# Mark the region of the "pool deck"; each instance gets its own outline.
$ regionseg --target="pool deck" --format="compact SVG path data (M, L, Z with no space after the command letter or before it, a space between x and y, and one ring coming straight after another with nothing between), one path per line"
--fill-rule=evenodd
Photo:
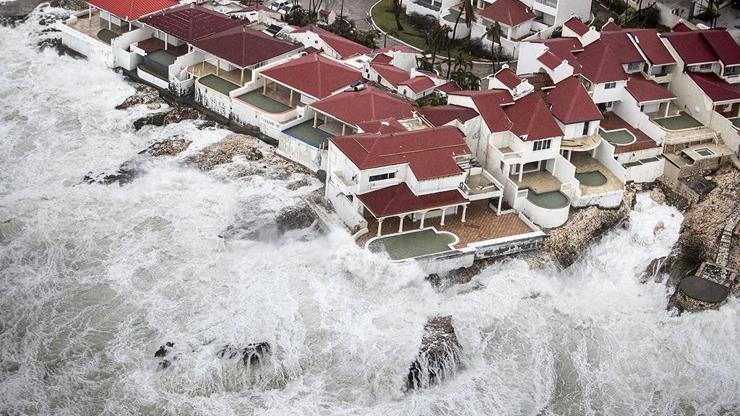
M524 173L521 182L519 182L518 175L511 175L510 177L515 184L521 189L527 188L532 190L536 193L541 194L549 192L558 191L561 189L561 182L549 172L545 171L535 171L537 172Z
M615 147L615 154L627 153L662 147L654 141L641 130L634 128L618 116L612 112L609 112L605 114L600 126L605 130L625 129L632 133L635 137L636 141L628 145L619 145Z
M451 250L451 245L455 242L457 238L449 233L436 231L431 228L425 228L422 230L412 231L391 236L386 236L375 239L369 242L368 249L373 252L387 252L392 260L401 260L445 252Z
M262 94L262 89L257 89L236 97L236 98L263 111L275 114L290 111L292 108L280 102L273 99L272 97Z
M97 36L101 29L108 29L108 25L102 22L99 16L99 12L96 8L93 12L91 17L89 19L87 13L77 18L76 22L66 25L69 27L103 43L106 43ZM112 24L111 30L119 34L127 31L127 28L122 28Z
M605 184L598 186L587 186L582 184L579 186L582 196L594 195L624 190L624 184L603 164L586 153L574 153L571 158L570 162L576 167L576 173L583 173L597 171L601 172L605 176L607 180Z
M461 222L461 210L455 215L446 215L444 227L440 225L441 218L425 218L425 227L435 227L437 231L446 231L455 234L460 240L454 247L458 249L463 248L472 243L531 233L533 230L514 213L509 213L498 216L487 205L487 201L475 201L470 204L467 212L465 224ZM377 221L373 218L368 218L368 226L369 232L358 239L357 243L362 247L372 238L377 236ZM393 234L399 232L399 220L396 216L383 220L382 235ZM409 218L405 218L403 231L417 230L419 226L419 221L414 222Z
M327 132L318 128L313 128L313 120L310 120L285 130L284 133L299 140L309 144L314 147L318 148L322 145L326 144L328 139L335 136Z
M228 96L230 92L234 90L239 88L239 86L224 79L215 75L211 74L199 79L198 81L199 83L220 93Z

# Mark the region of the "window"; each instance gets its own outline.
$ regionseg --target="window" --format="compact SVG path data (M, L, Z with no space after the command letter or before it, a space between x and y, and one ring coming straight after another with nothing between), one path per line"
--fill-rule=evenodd
M607 82L604 87L606 89L614 89L616 86L616 82Z
M545 139L547 140L542 140L534 142L534 151L537 151L550 149L551 145L551 139Z
M375 175L371 175L369 178L369 182L373 182L395 178L396 174L396 172L393 172L389 173Z
M641 66L642 66L641 63L629 63L627 69L630 72L632 72L640 70Z
M588 122L585 122L583 127L582 134L584 136L588 135L590 123L590 121L586 121Z

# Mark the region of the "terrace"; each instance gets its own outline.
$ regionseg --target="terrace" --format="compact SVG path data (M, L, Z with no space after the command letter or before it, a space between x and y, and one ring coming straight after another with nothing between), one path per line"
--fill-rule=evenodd
M518 174L511 175L511 180L515 183L519 190L527 190L526 199L533 204L541 208L550 209L560 209L569 206L570 202L567 196L561 191L562 183L548 171L541 170L522 174L520 181Z
M235 69L230 71L226 71L208 62L204 61L198 64L188 67L188 73L197 78L202 78L210 76L219 78L232 85L236 85L237 88L243 86L245 81L251 81L252 77L251 71L247 69Z
M677 131L704 127L701 123L685 112L681 112L677 115L653 119L653 121L666 131Z
M615 154L634 152L653 148L662 147L639 129L634 128L628 123L612 112L604 113L604 118L600 124L602 138L615 146Z
M316 128L313 127L313 120L311 120L292 127L283 131L286 134L312 146L318 148L325 148L329 138L334 137L334 135L321 129L321 125Z
M576 168L575 178L580 181L580 192L584 196L600 194L619 191L624 189L624 185L609 169L596 159L592 157L587 153L577 153L572 156L570 161Z
M276 95L273 91L272 94L265 95L262 90L257 89L236 97L237 99L242 101L265 112L275 114L283 113L289 111L293 108L283 103L282 99L279 101L275 99Z
M93 9L92 13L88 13L77 16L70 19L66 22L66 26L74 30L106 44L110 44L113 39L128 31L128 26L123 27L114 25L108 21L101 19L99 10Z
M446 215L445 224L441 226L441 217L426 218L424 224L426 230L432 227L438 232L445 232L453 234L459 240L451 246L456 249L463 248L473 243L492 240L530 233L534 231L515 213L508 213L497 216L493 210L488 206L488 201L476 201L469 204L466 215L466 220L463 224L460 215ZM364 247L368 241L376 237L378 225L377 220L370 215L366 215L369 232L357 239L357 243ZM399 217L388 217L383 220L382 236L399 233ZM419 223L406 218L401 232L419 232Z

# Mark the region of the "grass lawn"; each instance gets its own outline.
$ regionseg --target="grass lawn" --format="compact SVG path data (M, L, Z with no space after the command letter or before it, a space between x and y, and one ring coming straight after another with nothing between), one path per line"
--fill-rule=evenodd
M385 32L398 39L422 50L429 50L424 37L418 29L412 25L405 13L401 13L399 19L405 30L398 32L393 11L393 4L392 0L381 0L371 11L372 17L376 25ZM485 61L490 59L479 57L472 57L458 46L453 46L451 53L453 57L461 53L466 55L477 61ZM446 49L438 53L438 58L446 59L447 52ZM464 25L464 21L459 24Z

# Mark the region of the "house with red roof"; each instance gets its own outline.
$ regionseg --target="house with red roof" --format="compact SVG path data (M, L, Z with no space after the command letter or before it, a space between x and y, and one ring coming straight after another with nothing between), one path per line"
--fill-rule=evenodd
M456 84L433 72L416 69L416 57L420 54L402 51L404 52L379 52L370 61L365 63L362 70L364 78L390 90L410 100L417 100L434 93L444 94L449 91L459 90Z
M178 0L87 0L88 8L75 14L66 21L57 25L61 33L62 44L83 55L91 57L96 56L105 58L110 65L115 67L121 66L127 69L126 55L120 57L113 52L117 49L125 50L116 43L128 42L127 38L132 36L131 32L136 32L140 26L139 19L151 14L178 5ZM124 39L119 39L124 35Z
M349 60L360 56L369 54L371 49L346 38L328 31L316 25L308 25L287 33L287 37L293 41L298 43L302 43L306 48L313 48L322 52L333 59L340 60Z
M501 215L500 203L496 202L497 211L488 208L488 200L502 201L502 187L499 182L477 165L465 140L464 134L454 126L442 126L429 129L375 134L367 133L333 138L329 140L326 197L333 204L343 221L350 227L366 228L368 222L372 222L375 236L428 228L436 218L440 227L444 227L446 221L466 222L467 211L471 204L478 202L483 215ZM383 226L394 220L394 226Z
M670 90L677 96L676 105L682 110L681 119L662 119L662 127L667 130L667 144L675 148L679 148L708 141L722 141L733 153L740 154L740 137L737 130L740 123L740 46L726 29L691 30L688 26L679 26L680 30L662 34L663 41L677 63L671 74ZM705 126L716 132L715 136L709 131L700 127ZM687 135L687 129L694 128L694 134ZM676 123L684 120L688 123Z
M326 159L327 142L333 137L365 133L390 133L429 128L429 124L417 115L415 106L409 101L374 86L361 84L311 103L305 110L308 120L285 129L278 137L278 153L289 159L298 161L313 169L313 163L307 163L306 155L311 154L310 161Z

